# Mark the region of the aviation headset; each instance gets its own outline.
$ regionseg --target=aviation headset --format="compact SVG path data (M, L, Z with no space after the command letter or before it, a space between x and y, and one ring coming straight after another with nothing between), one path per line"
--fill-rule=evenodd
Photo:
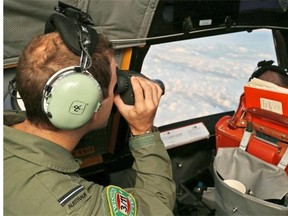
M255 70L251 76L250 75L249 82L252 78L256 77L257 78L259 77L267 71L271 71L275 72L284 77L288 80L288 70L285 68L279 66L273 65L274 61L272 60L267 60L269 61L264 60L259 62L258 62L256 70Z
M93 25L93 21L89 15L69 5L59 2L59 6L54 9L61 14L52 14L47 21L45 27L45 33L56 31L58 32L68 48L80 57L80 62L79 66L72 65L62 69L57 72L47 81L43 90L41 105L43 111L53 125L58 128L68 130L79 128L88 122L94 113L98 111L101 106L102 100L102 91L98 82L88 71L92 63L91 54L95 49L97 41L97 31L88 25Z

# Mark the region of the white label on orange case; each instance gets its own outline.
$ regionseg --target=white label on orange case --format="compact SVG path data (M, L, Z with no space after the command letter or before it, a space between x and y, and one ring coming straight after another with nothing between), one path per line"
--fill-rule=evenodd
M260 98L260 103L261 109L267 110L273 112L277 113L282 115L283 114L282 103L279 101L272 100L264 98Z

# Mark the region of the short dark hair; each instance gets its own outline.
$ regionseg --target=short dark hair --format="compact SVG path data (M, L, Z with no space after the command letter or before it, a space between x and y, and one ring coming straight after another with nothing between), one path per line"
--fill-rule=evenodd
M280 86L284 87L288 87L288 70L285 68L275 65L273 65L274 61L272 60L267 60L269 61L264 60L257 63L257 68L252 74L249 79L249 81L253 78L255 77L263 80L268 81Z
M47 116L42 111L41 104L43 88L50 77L59 70L66 67L79 65L80 57L75 54L66 47L58 32L52 32L52 33L36 36L30 42L23 50L19 58L16 75L16 83L17 89L24 103L28 120L33 124L39 127L52 130L58 130L50 122ZM108 92L111 76L110 61L114 54L114 51L110 42L104 35L98 34L98 41L95 50L91 56L92 60L92 65L89 69L89 71L100 84L103 94L103 99L108 98Z
M266 71L257 78L267 81L268 81L282 87L286 87L287 89L288 85L288 75L287 77L283 76L280 74L272 70L268 70Z

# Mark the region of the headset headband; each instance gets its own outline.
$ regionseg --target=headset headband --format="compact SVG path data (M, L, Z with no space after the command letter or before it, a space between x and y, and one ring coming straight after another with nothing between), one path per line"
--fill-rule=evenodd
M82 46L86 46L85 47L90 55L95 49L97 42L98 35L96 30L89 26L94 25L92 18L88 14L83 12L78 9L66 4L59 2L59 6L54 9L59 13L52 14L45 23L45 27L44 34L56 31L58 32L66 45L69 49L79 56L81 56L82 50Z

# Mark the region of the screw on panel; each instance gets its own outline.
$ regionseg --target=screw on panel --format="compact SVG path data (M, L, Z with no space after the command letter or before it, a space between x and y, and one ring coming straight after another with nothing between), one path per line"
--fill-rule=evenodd
M176 163L179 168L183 167L182 166L182 163L176 160Z

